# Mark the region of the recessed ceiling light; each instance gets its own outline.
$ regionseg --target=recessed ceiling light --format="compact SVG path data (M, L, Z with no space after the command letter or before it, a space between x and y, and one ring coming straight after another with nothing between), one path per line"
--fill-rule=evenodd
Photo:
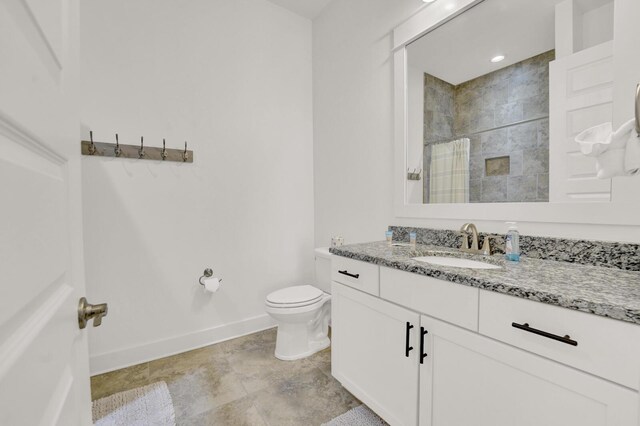
M434 2L436 0L422 0L423 2L428 3Z
M491 60L492 63L496 63L501 61L505 59L505 56L501 55L494 56Z

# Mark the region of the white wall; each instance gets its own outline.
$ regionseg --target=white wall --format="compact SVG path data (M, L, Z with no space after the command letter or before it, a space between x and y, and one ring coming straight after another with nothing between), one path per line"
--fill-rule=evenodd
M89 302L109 302L109 313L100 328L90 329L91 372L95 373L175 353L272 325L264 310L265 294L287 285L312 282L313 276L313 208L311 22L263 0L253 0L176 2L169 0L84 0L81 6L82 119L85 139L91 127L97 141L112 141L114 132L119 132L121 143L136 143L143 134L148 146L161 146L163 136L170 147L180 147L187 139L196 159L193 164L90 158L83 158L84 228ZM206 266L224 279L221 292L205 295L197 281Z
M614 87L614 100L613 123L615 129L634 116L636 86L640 83L640 55L637 54L640 43L640 34L637 23L640 18L640 2L636 0L616 0L614 18L614 57L626 57L627 67L619 67L615 70L614 78L617 83ZM634 197L638 197L638 186L640 182L640 176L613 179L612 183L614 198L618 197L622 199Z
M583 49L600 44L613 39L614 7L614 2L612 1L599 7L585 12L582 16L582 36L581 40Z
M391 30L418 9L422 3L415 0L334 0L313 23L314 152L315 194L315 240L318 245L329 244L331 235L342 234L346 244L366 240L383 240L385 231L393 216L392 188L393 158L393 89L391 49L392 45Z
M388 224L458 229L461 221L427 219L399 218L393 215L393 65L391 53L391 32L394 27L411 16L423 5L418 0L336 0L314 21L313 44L315 207L315 238L318 245L327 244L332 234L343 233L346 243L381 240ZM640 227L534 223L520 223L520 229L523 234L640 242ZM474 221L483 232L507 232L501 221L478 221L469 216L468 221ZM634 0L622 0L629 3L638 3Z

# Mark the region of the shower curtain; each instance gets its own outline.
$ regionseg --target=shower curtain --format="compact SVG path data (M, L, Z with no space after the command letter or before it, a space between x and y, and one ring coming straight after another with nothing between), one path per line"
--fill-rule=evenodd
M429 203L460 203L469 202L469 161L470 141L467 137L449 142L432 145L431 150L430 175L429 186Z

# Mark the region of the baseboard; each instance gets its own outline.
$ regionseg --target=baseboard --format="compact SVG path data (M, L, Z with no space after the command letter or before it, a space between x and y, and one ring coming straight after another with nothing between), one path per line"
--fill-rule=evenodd
M274 327L276 323L269 315L265 314L244 320L207 329L183 335L161 340L106 353L90 355L90 372L92 376L146 362L209 345Z

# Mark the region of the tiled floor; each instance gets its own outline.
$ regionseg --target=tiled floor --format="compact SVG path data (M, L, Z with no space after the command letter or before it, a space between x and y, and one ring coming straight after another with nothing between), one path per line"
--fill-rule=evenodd
M308 426L319 425L359 405L359 401L349 393L330 374L330 348L299 361L280 361L274 357L276 328L173 356L92 377L91 381L92 399L96 399L118 392L162 380L166 382L173 400L178 425L267 425L271 426L300 425Z

